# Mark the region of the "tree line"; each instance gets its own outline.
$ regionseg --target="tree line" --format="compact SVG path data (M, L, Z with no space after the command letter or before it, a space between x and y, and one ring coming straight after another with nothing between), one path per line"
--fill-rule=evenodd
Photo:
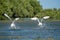
M54 9L43 9L42 6L39 1L35 0L0 0L0 20L7 20L7 19L4 15L4 13L8 14L11 18L19 17L20 18L30 18L36 16L39 18L43 18L42 17L47 15L52 17L50 18L53 19L60 19L60 9L52 8Z

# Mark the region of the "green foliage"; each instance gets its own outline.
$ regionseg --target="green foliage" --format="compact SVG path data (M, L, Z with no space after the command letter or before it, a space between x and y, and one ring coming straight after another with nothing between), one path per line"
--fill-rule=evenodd
M47 15L51 16L51 19L56 19L54 20L59 19L60 19L60 9L52 8L54 9L43 9L39 2L36 0L0 0L0 20L6 20L7 18L2 14L6 13L12 18L18 17L23 18L30 18L36 16L40 18L42 18L42 17Z
M51 18L52 19L56 20L60 20L60 15L59 17L60 13L60 10L55 8L51 9L47 9L43 10L46 11L44 13L45 15L49 15Z

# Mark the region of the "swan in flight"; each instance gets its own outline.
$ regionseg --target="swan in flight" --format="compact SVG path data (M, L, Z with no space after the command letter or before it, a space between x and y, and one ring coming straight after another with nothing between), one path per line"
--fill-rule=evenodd
M32 19L31 17L31 20L38 21L38 25L42 25L42 21L41 23L37 17L33 17Z
M12 20L7 14L3 14L11 21L13 22L11 24L10 27L12 29L16 29L15 22L15 21L19 20L19 18L15 18L15 20L13 20L13 21Z
M15 25L15 21L19 20L19 18L15 18L15 20L10 24L12 25L10 25L12 29L16 29Z
M39 19L36 17L31 18L31 20L38 21L38 25L42 25L42 21L43 19L47 19L51 17L50 16L46 16L42 18L40 22Z

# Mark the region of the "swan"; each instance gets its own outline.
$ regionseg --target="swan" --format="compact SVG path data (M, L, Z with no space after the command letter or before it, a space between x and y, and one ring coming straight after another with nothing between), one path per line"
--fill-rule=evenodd
M13 29L16 29L15 25L15 21L19 20L19 18L15 18L15 20L11 23L10 27Z
M15 25L15 21L19 20L19 18L14 18L16 19L12 21L13 20L5 13L4 15L11 21L13 22L11 23L10 28L15 29L16 29Z
M40 22L39 19L36 17L31 18L31 20L37 21L36 20L38 21L38 25L42 25L42 21L43 19L47 19L51 17L49 16L44 16L41 20Z
M32 19L31 17L31 20L38 21L38 25L42 25L42 21L41 23L37 17L33 17Z

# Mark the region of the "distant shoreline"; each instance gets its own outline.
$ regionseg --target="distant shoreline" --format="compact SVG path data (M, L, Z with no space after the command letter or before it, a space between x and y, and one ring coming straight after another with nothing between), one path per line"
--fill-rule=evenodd
M0 20L0 22L11 22L13 21L7 20ZM22 20L18 20L17 22L24 22Z
M52 20L47 20L45 21L52 22L60 22L60 20L54 20L50 19Z
M44 20L47 22L60 22L60 20L54 20L50 19L52 20ZM9 20L0 20L0 22L12 22ZM19 20L16 22L23 22L25 20Z

